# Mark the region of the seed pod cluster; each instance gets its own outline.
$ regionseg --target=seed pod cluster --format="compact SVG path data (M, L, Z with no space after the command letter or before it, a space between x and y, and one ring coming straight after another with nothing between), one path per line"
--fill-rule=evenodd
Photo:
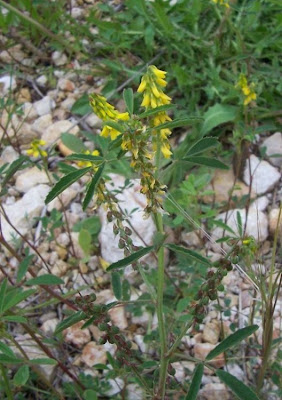
M228 272L232 270L232 263L227 259L221 259L213 264L215 270L209 270L206 275L206 281L201 286L194 298L194 302L191 313L194 317L194 326L202 322L205 316L205 307L209 302L217 299L217 292L224 291L224 287L221 282L224 276L226 276Z

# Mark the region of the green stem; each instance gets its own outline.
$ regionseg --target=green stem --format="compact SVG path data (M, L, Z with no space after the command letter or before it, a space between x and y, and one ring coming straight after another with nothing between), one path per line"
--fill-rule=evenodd
M7 400L13 400L13 395L10 386L5 367L1 364L0 363L0 368L3 379L4 386L7 397Z
M158 261L158 271L157 294L157 312L159 333L160 343L160 370L159 381L158 394L160 399L163 400L165 396L166 376L167 378L168 358L166 357L167 347L167 339L163 309L163 297L165 277L164 262L164 248L165 247L161 246L157 253ZM163 226L162 216L159 212L155 214L155 219L158 232L162 234L164 233Z

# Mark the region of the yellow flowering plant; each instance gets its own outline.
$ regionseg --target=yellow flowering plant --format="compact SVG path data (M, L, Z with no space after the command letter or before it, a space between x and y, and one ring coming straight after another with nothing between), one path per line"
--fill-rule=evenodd
M129 264L139 272L147 287L156 311L158 320L159 348L160 357L158 382L153 389L149 387L140 375L134 361L130 361L133 356L132 350L126 347L128 343L116 335L112 336L112 327L107 323L109 319L99 316L98 320L103 322L101 329L107 332L103 343L109 339L120 349L122 343L122 354L117 360L123 365L126 357L126 364L144 385L149 398L165 399L169 364L183 337L189 328L197 326L203 319L204 307L209 298L213 300L216 293L207 287L203 298L206 303L202 304L198 298L193 304L191 317L187 323L182 324L182 328L172 344L168 339L167 323L164 311L165 261L165 246L174 251L186 252L186 249L164 243L166 237L163 225L163 199L166 188L161 178L168 165L172 164L173 153L169 139L173 128L191 124L191 118L173 119L169 112L172 107L170 97L164 92L167 85L166 72L151 64L141 79L135 98L132 89L126 89L123 93L126 110L122 112L116 109L104 96L94 93L90 94L90 104L94 112L104 122L100 134L94 141L100 143L100 150L89 151L81 144L80 151L65 158L69 161L75 161L79 168L71 167L71 171L57 182L46 198L46 203L50 202L71 184L85 175L89 177L82 206L84 210L92 203L92 207L102 206L107 212L107 221L113 223L113 233L119 237L118 247L124 251L124 258L108 266L106 272L112 272L113 291L118 300L123 299L120 289L125 281L121 283L122 269ZM144 216L152 216L158 231L153 245L140 248L134 244L132 237L132 227L125 224L127 217L121 209L115 191L111 191L107 182L109 180L108 167L112 162L116 164L123 159L132 173L140 179L140 192L145 195L147 203L144 212ZM202 138L185 151L182 161L202 163L220 168L227 167L218 161L196 156L201 152L216 145L217 140L213 138ZM138 259L153 251L157 261L156 290L152 285L144 271L144 266ZM218 284L223 276L214 274L213 280ZM198 256L201 261L210 266L209 261L202 256ZM139 99L140 109L135 105ZM93 320L90 312L86 316Z
M238 81L235 87L241 89L241 91L244 97L243 104L245 106L246 106L253 101L256 100L257 96L255 92L255 84L253 83L248 84L248 82L246 77L244 74L240 74L239 80Z
M36 139L31 142L30 148L26 151L27 155L34 157L36 157L36 158L40 156L43 157L47 157L47 153L42 147L46 145L46 142L44 140L40 139Z

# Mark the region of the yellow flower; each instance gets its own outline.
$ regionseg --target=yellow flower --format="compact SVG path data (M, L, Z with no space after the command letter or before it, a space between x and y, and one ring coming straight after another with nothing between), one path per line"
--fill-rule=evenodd
M238 81L235 87L240 88L244 96L244 103L243 101L244 106L248 105L252 100L256 100L257 96L254 89L255 87L254 83L248 84L246 76L244 74L240 74L239 80Z
M155 66L153 65L149 67L153 73L157 78L164 79L167 72L165 71L160 70Z
M101 136L104 137L109 137L110 135L111 140L116 140L114 139L118 138L116 137L122 133L111 127L106 125L107 126L104 126L101 132Z
M165 158L170 158L172 154L172 151L171 153L169 143L165 143L167 144L164 144L161 148L162 153Z
M47 153L46 151L41 149L40 147L46 145L46 141L40 139L36 139L32 141L32 142L29 149L27 151L27 155L35 157L39 157L39 156L43 157L47 157Z
M137 90L139 93L143 93L143 100L141 104L147 110L156 108L165 105L170 104L171 98L164 93L163 89L167 84L165 80L166 72L158 69L155 65L149 66L146 74L142 77L141 82ZM154 129L153 132L154 135L159 135L160 140L161 144L161 149L164 157L169 158L171 155L170 146L167 138L172 132L168 129ZM165 110L154 115L151 120L151 126L156 127L166 122L171 121L171 118L167 115ZM156 143L153 142L153 150L156 151Z
M104 121L126 121L130 118L127 112L123 113L119 113L112 105L107 102L105 97L97 94L90 94L90 104L94 111L96 115ZM116 140L117 136L121 134L121 132L107 125L102 128L101 136L106 137L110 136L111 140Z
M215 2L213 3L223 5L227 8L228 8L230 7L228 3L229 0L212 0L212 2Z

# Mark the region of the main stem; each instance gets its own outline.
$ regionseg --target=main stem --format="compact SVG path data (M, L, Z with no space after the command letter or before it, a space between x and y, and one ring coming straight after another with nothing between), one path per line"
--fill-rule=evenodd
M159 376L158 397L162 400L164 399L168 364L168 358L166 357L167 349L167 337L166 333L164 317L163 308L163 297L165 276L164 263L164 248L165 247L161 246L157 253L158 259L158 272L157 295L157 310L158 324L160 343L160 372ZM155 216L156 224L158 232L162 234L164 233L163 228L162 214L156 212Z

